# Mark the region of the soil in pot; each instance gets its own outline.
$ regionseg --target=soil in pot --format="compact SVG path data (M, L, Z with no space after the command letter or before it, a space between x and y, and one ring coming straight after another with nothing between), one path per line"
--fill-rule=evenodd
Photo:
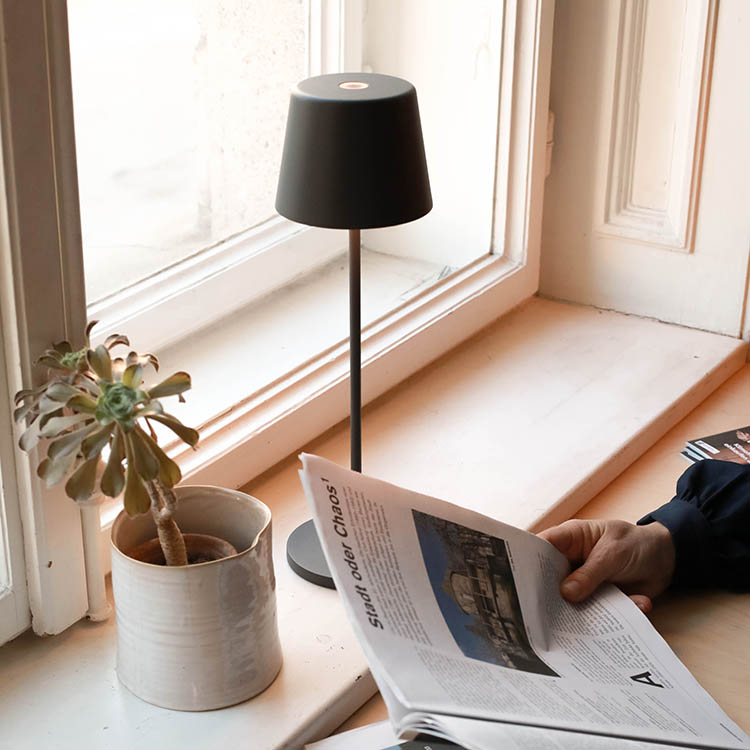
M183 535L185 541L188 561L188 565L214 561L237 554L235 547L224 540L210 535L189 533ZM161 565L166 565L166 561L158 538L153 538L126 552L126 554L133 559L150 564Z

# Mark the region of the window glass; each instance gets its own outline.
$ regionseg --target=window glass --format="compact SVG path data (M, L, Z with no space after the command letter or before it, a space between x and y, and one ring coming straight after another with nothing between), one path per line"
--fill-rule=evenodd
M87 302L96 302L183 259L271 218L290 87L306 76L306 4L300 0L96 0L69 0L68 11Z

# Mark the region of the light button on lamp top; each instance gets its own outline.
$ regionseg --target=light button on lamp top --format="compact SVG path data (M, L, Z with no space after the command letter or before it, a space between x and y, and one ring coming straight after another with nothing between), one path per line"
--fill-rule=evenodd
M347 81L339 84L339 88L350 90L354 90L365 89L369 87L368 83L357 81Z

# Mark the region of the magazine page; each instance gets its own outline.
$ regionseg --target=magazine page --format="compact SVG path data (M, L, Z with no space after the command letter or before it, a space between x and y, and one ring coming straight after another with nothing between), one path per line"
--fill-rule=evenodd
M569 569L567 561L552 545L531 534L465 509L347 470L318 457L303 454L301 475L332 574L377 681L389 684L389 711L395 699L404 711L526 724L701 747L750 748L748 739L692 677L634 604L614 586L604 586L584 604L572 605L561 598L558 585Z
M383 721L337 734L325 739L305 745L305 750L398 750L400 743L389 721Z
M460 737L463 750L580 750L681 750L685 745L659 744L623 738L573 732L546 728L457 717L429 717L421 721L415 715L411 722L423 731L446 737Z
M686 443L686 449L704 458L729 461L740 463L750 463L750 425L729 431L691 440Z

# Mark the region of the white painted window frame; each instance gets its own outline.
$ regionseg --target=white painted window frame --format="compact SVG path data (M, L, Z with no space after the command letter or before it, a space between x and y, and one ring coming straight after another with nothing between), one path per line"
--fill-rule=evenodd
M144 350L157 351L183 338L197 329L208 326L285 284L306 274L340 254L345 247L345 240L331 230L303 227L276 214L270 219L210 248L201 251L124 289L92 303L88 308L89 319L101 321L95 330L96 340L103 340L107 335L125 330ZM306 36L308 40L306 71L309 76L346 70L360 70L362 62L362 22L363 0L306 0Z
M24 467L16 467L17 452L12 426L12 393L20 381L19 373L12 370L8 365L12 347L8 346L6 351L5 312L0 308L0 380L4 385L0 394L0 644L16 636L30 625L30 614L26 579L22 529L20 517L18 469L23 473ZM7 222L3 221L3 248L7 248Z
M32 383L32 361L51 341L80 336L86 317L75 157L66 10L58 0L0 1L2 32L0 39L0 120L7 126L3 132L9 234L8 253L2 259L3 278L12 280L15 314L13 329L23 383ZM366 327L362 333L363 401L367 403L535 293L538 287L553 0L505 0L493 236L488 255L458 271ZM172 450L187 480L238 487L348 415L348 363L346 342L341 342L202 425L202 444L199 452ZM58 633L87 612L87 600L78 508L62 496L62 489L42 490L26 456L18 456L21 516L23 524L29 599L35 633ZM321 26L320 48L330 54L361 56L361 42L340 44L335 52L331 33ZM331 0L343 24L361 24L361 4L345 0ZM311 237L314 229L296 232Z
M60 145L74 142L65 4L52 0L35 0L25 3L2 0L0 7L0 114L7 231L1 238L0 269L3 336L9 375L9 392L34 383L33 360L52 342L66 337L80 346L86 317L77 184L74 152ZM27 456L14 448L14 477L23 532L26 577L33 629L40 634L59 632L86 613L87 603L79 513L76 505L63 497L61 489L43 490L35 474L36 455Z

